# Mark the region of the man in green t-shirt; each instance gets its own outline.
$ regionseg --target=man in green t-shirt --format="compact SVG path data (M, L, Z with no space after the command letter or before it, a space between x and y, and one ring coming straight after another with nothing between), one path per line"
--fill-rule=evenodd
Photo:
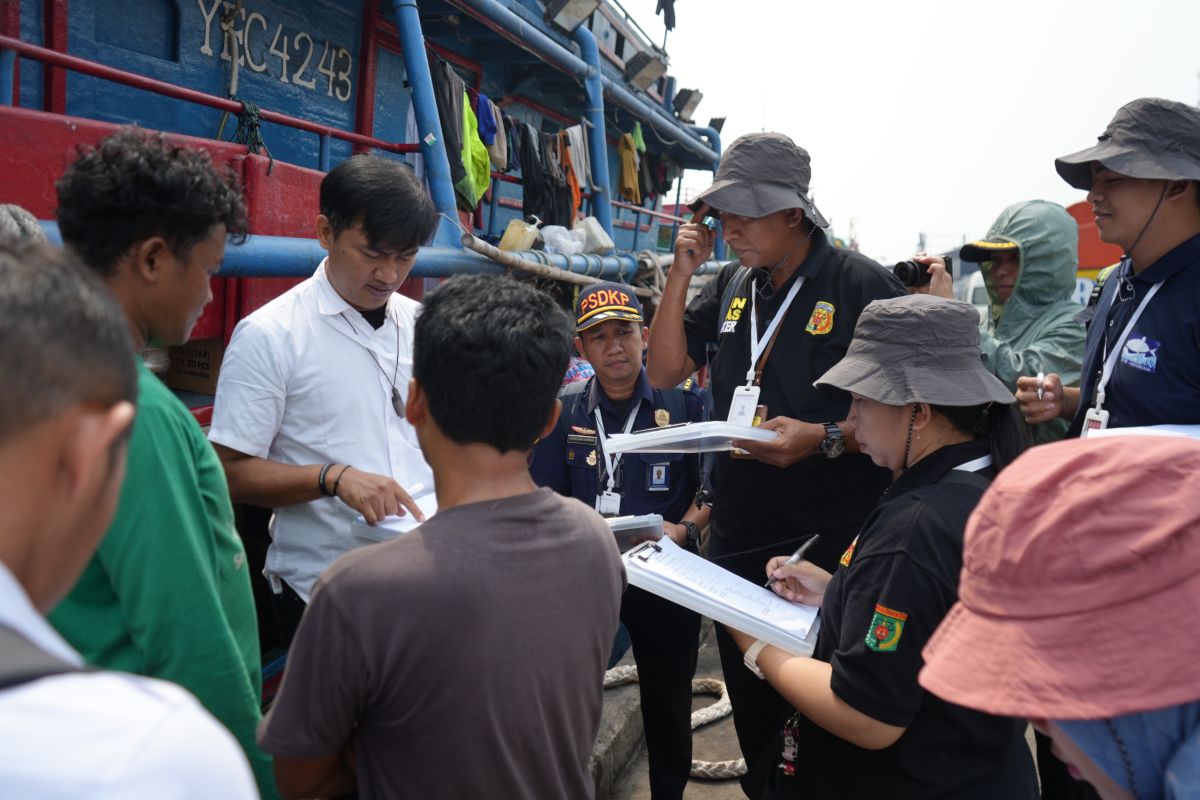
M138 408L129 445L127 475L113 523L71 594L50 614L50 621L91 664L174 681L190 691L238 740L249 759L263 797L276 797L270 758L255 745L255 729L260 719L261 669L256 620L245 553L234 525L233 511L222 466L188 409L138 360ZM58 220L65 244L102 278L125 312L135 348L185 343L206 304L211 300L210 279L220 268L227 237L244 235L247 217L239 188L217 171L206 153L170 144L165 139L128 128L108 138L69 166L58 183Z

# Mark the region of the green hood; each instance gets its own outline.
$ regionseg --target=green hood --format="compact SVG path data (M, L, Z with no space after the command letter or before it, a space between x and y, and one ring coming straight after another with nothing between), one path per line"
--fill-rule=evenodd
M1013 325L1024 326L1030 319L1044 312L1044 307L1070 298L1075 288L1078 265L1078 229L1075 221L1062 206L1042 200L1034 200L1011 205L1002 212L988 231L986 239L1011 241L1019 247L1020 270L1012 295L1004 305L997 304L991 277L992 262L984 262L980 265L1000 330Z
M1078 235L1076 222L1061 206L1043 201L1031 201L1010 206L997 219L988 234L988 239L1010 241L1018 246L1021 268L1007 304L997 306L990 278L991 262L981 263L981 269L993 303L993 316L987 320L981 330L980 348L988 369L1013 390L1020 376L1034 376L1039 372L1059 374L1066 386L1077 386L1080 378L1080 362L1084 348L1085 330L1076 318L1081 308L1071 299L1076 283ZM1063 419L1033 426L1034 442L1043 442L1061 438L1068 427Z

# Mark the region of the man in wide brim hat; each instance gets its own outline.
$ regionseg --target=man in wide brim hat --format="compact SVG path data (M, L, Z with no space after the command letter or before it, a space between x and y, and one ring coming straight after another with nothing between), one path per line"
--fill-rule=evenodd
M709 556L741 576L760 580L762 548L790 550L819 529L822 537L806 558L831 570L887 484L888 474L857 453L852 429L843 423L849 410L849 396L838 390L815 388L812 382L845 354L860 312L872 300L902 295L903 288L891 273L860 254L835 248L824 231L829 222L812 201L810 154L784 134L771 132L742 135L726 149L712 184L693 200L694 219L680 228L666 286L651 329L647 374L656 388L674 387L702 366L709 366L714 419L759 417L763 427L782 434L772 443L744 443L748 456L716 453L712 471L713 507ZM777 732L778 715L789 708L783 698L742 666L742 653L722 629L718 641L743 754L759 755ZM738 260L723 267L690 305L685 302L691 277L711 256L717 224Z
M1029 374L1017 380L1017 396L1027 423L1037 424L1059 417L1071 420L1068 438L1098 428L1200 422L1200 355L1193 333L1200 324L1200 309L1195 300L1200 294L1200 109L1177 101L1143 97L1120 108L1095 145L1055 160L1057 171L1070 185L1087 191L1101 239L1121 246L1125 253L1120 265L1103 280L1085 347L1080 389L1064 388L1058 374L1047 374L1039 396L1037 379Z

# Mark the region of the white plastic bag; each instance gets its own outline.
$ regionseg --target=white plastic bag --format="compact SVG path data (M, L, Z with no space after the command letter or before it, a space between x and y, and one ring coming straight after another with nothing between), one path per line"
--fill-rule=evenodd
M585 246L583 252L591 254L599 254L603 255L612 252L615 246L611 239L595 217L589 216L580 221L576 226L576 230L582 230L585 234Z
M562 226L547 225L542 228L541 232L545 246L546 252L563 254L568 257L582 253L584 249L586 236L582 230L571 231Z

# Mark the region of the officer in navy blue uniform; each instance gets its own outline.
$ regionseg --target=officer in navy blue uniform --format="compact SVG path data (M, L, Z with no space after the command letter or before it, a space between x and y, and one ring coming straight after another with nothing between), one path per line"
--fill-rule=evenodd
M641 361L646 339L641 304L628 286L605 282L582 290L577 303L577 347L596 372L586 383L571 384L562 391L563 410L557 427L535 447L530 472L537 483L576 498L608 516L658 513L664 520L664 534L680 545L695 550L710 509L694 504L700 482L698 456L680 453L607 455L602 448L605 435L703 420L703 398L692 387L658 390L651 388ZM681 798L691 771L691 681L696 665L700 615L630 585L622 599L621 620L629 631L637 667L653 798Z

